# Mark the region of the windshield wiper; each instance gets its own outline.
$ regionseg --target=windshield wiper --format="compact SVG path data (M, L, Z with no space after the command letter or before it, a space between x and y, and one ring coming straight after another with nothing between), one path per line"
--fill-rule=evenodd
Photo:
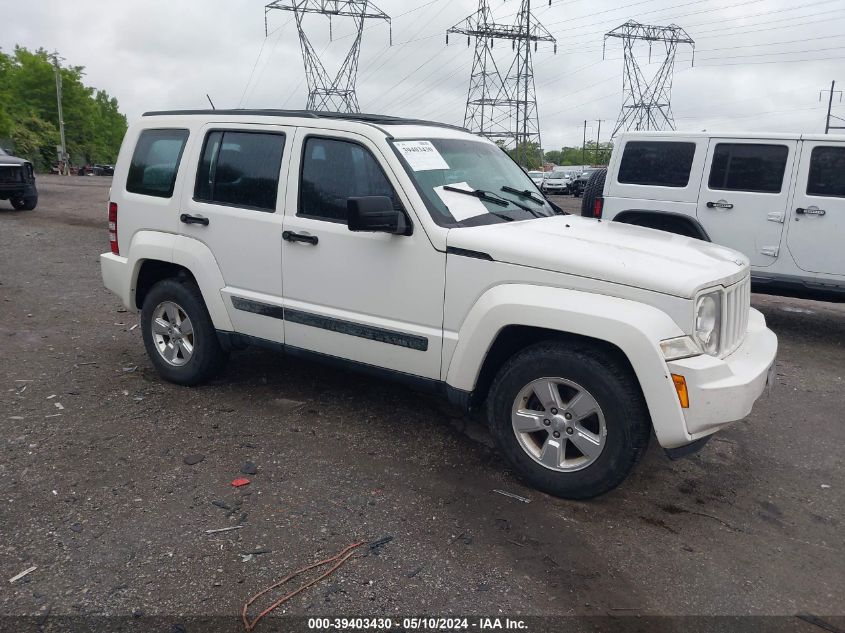
M468 190L446 185L443 190L458 193L474 197L502 206L510 206L511 203L505 199L490 193L483 190Z
M461 193L467 195L505 207L513 205L531 214L535 217L545 217L530 208L514 201L508 200L492 192L477 189L473 190L462 189L446 185L443 190L447 191ZM491 213L501 218L511 221L516 219L505 215L487 210Z
M519 190L515 188L508 186L504 186L500 189L505 192L514 194L524 198L530 199L530 200L539 204L545 204L544 200L536 198L534 194L531 190Z

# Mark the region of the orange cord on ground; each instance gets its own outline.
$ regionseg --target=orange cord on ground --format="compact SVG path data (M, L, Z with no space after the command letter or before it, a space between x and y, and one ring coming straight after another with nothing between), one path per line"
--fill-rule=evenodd
M339 568L354 554L353 550L361 546L364 542L357 542L345 548L337 554L296 571L250 598L245 604L242 610L242 618L246 631L251 631L256 627L260 620L296 595L327 577ZM259 598L296 577L313 569L331 563L335 563L330 569L318 577L282 597L258 615L254 620L250 621L248 615L248 609Z

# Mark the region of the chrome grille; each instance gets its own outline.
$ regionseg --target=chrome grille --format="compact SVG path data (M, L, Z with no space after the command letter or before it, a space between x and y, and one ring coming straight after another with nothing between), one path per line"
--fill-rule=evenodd
M751 285L750 276L724 290L724 306L722 336L721 348L723 357L729 355L740 346L745 336L747 329L750 306Z

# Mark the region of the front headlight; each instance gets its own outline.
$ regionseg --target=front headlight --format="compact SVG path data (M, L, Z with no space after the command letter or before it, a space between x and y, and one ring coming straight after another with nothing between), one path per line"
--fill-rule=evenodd
M710 355L717 355L719 351L720 341L721 299L721 291L716 291L699 297L696 305L695 326L695 337L704 352Z

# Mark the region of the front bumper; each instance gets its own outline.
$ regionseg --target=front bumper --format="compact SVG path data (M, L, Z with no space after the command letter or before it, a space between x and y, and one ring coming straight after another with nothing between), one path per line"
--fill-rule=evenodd
M776 335L766 327L765 319L759 311L751 309L746 336L741 346L730 355L722 359L706 355L668 362L670 373L684 376L689 394L689 408L683 410L687 432L691 442L711 434L730 423L744 418L750 413L755 402L763 393L770 381L776 358L778 344Z
M0 199L23 198L29 199L38 197L37 189L34 183L23 183L25 182L7 183L0 183Z

